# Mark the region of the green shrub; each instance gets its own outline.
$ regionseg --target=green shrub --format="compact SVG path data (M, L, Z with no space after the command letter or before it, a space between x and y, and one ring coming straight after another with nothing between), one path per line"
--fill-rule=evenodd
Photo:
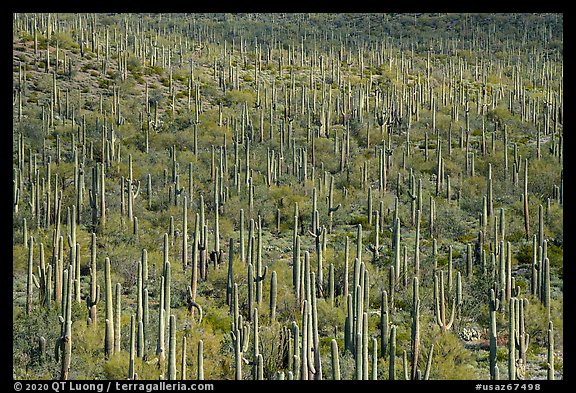
M434 344L434 359L430 374L430 379L455 380L466 379L478 379L478 371L476 368L476 361L471 353L467 351L462 343L456 335L450 331L443 334L439 332L436 328L431 340ZM424 347L427 348L426 344Z

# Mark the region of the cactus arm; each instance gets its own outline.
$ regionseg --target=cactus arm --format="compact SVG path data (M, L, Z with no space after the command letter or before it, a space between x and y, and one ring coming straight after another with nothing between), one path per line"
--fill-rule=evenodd
M196 308L198 310L199 314L199 319L198 324L200 324L202 320L203 316L203 314L202 307L200 305L193 301L191 301L191 306Z
M89 189L88 192L89 198L89 202L91 207L94 208L96 207L96 199L95 192L91 189Z
M432 342L430 349L426 366L423 378L423 379L428 381L431 368L433 353L434 345Z
M141 182L139 181L137 181L137 187L136 191L133 196L134 199L137 198L140 192L140 188Z
M454 296L452 304L452 309L450 319L446 326L446 330L450 330L450 329L452 326L454 321L456 305L456 300Z
M262 275L260 276L255 275L254 282L264 281L263 280L265 279L267 272L268 269L267 266L264 266L264 270Z
M249 336L250 338L249 331L249 327L247 326L245 326L243 336L242 334L243 342L241 343L242 351L242 352L246 352L248 350L249 342Z
M54 352L54 356L57 364L60 360L60 353L62 346L62 339L60 336L56 341Z
M188 308L190 311L193 307L197 309L199 313L199 319L198 324L200 324L202 320L203 316L203 311L201 306L193 300L192 291L191 286L188 286L187 289L188 300L189 306L188 304ZM232 331L231 334L233 334Z
M96 290L96 301L95 299L94 305L97 305L98 304L100 300L100 296L101 292L100 289L100 285L97 285Z
M317 370L314 368L314 364L313 357L311 356L306 356L308 357L307 361L308 365L308 369L310 373L315 374L316 374ZM315 350L313 349L312 349L313 351Z
M335 207L330 207L328 210L329 213L334 212L336 212L341 206L341 204L339 204Z

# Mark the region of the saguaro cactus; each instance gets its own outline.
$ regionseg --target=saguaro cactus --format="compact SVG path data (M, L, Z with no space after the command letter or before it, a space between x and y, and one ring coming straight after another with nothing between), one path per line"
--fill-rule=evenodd
M547 312L548 319L550 320L551 312L551 298L550 275L550 262L548 258L544 257L542 265L542 269L541 290L540 290L542 302Z
M339 354L337 341L335 339L331 339L331 348L332 370L332 374L333 380L340 380L341 378L340 369Z
M129 365L128 380L135 380L135 321L136 319L134 314L132 314L130 324L130 350Z
M514 298L511 298L509 302L509 309L508 330L509 334L508 347L508 370L509 380L515 380L517 375L516 374L516 354L515 341L516 331L515 316L516 318L515 307L516 303Z
M187 365L186 360L186 336L182 336L182 360L180 363L180 379L184 381L185 379L186 381L186 369Z
M176 319L174 314L170 315L169 337L168 360L168 369L167 380L176 380Z
M182 207L183 211L182 219L183 223L182 244L182 261L183 271L186 272L188 264L188 212L187 214L188 208L188 201L187 196L184 196L183 201Z
M318 330L317 300L316 297L316 286L315 273L311 272L311 286L312 286L310 294L311 300L311 309L310 311L311 323L309 326L311 329L310 336L314 354L313 357L314 367L309 369L313 372L315 380L322 380L322 369L320 353L320 342Z
M390 348L389 355L389 380L395 380L395 371L396 349L396 326L392 324L390 331L390 345L389 343Z
M105 346L104 347L105 355L108 359L114 352L114 341L113 308L112 289L110 267L110 260L107 256L105 259L105 285L106 301L105 305L106 315Z
M414 254L414 273L417 278L420 277L420 227L421 215L421 211L419 208L416 213L416 223L415 221L416 229L415 239Z
M309 335L309 312L310 314L308 300L305 299L303 302L302 323L302 336L301 340L299 361L300 365L300 379L305 380L309 380L309 370L313 367L313 363L310 357L310 350L311 346L310 342L311 338Z
M245 247L245 241L244 220L244 210L240 208L239 227L239 232L240 254L240 259L242 262L246 262Z
M429 378L431 367L432 363L433 355L434 344L431 344L430 349L428 356L426 367L423 378L424 380L428 380Z
M198 264L200 241L200 232L199 228L200 222L200 215L196 212L194 232L194 237L192 251L192 262L191 266L192 270L191 277L191 300L195 301L197 289L198 275Z
M393 250L394 260L393 264L395 271L395 278L398 279L400 274L401 266L401 258L400 235L400 220L397 216L394 221L393 236L392 242L393 244Z
M524 221L526 237L526 240L530 240L529 210L528 197L528 161L527 157L524 161L524 188L523 197L524 217Z
M276 271L272 271L271 277L270 288L270 317L271 321L275 321L276 319L276 314L277 292L277 276Z
M258 309L254 307L253 312L252 320L253 326L253 339L254 337L253 346L253 378L256 379L257 375L257 369L256 360L259 354L259 318Z
M33 277L33 252L34 238L30 237L28 249L27 281L26 292L26 313L27 317L31 312L32 308L32 301Z
M43 243L40 243L40 263L38 267L38 280L33 274L32 277L35 286L39 289L39 301L42 306L49 308L51 303L51 293L52 289L51 278L51 265L46 266L44 258L44 248Z
M230 309L232 309L233 283L233 270L234 248L234 242L231 237L229 240L229 250L228 269L227 273L226 292L226 304L230 306Z
M243 376L242 371L242 366L243 362L248 362L243 356L244 352L248 351L249 339L249 335L248 326L237 326L234 331L230 332L232 340L234 346L235 360L235 380L242 380Z
M341 206L341 204L334 206L334 176L330 176L330 183L328 199L328 203L329 225L329 232L332 233L333 223L333 215Z
M165 321L164 298L164 276L161 276L160 285L160 300L159 304L158 325L158 331L156 351L159 360L158 362L158 366L162 372L164 364L165 354Z
M197 379L200 380L204 380L204 374L203 353L203 340L199 340L198 344L197 365Z
M293 283L294 291L297 303L301 303L301 288L300 284L301 280L301 265L300 242L300 236L296 234L295 237L293 252L293 257L292 261L293 265ZM295 220L297 219L295 215Z
M359 224L357 226L357 244L356 253L356 257L360 262L362 259L362 226L363 225Z
M519 358L516 362L522 361L517 369L517 376L521 379L526 379L526 353L528 349L530 336L525 329L525 310L528 306L528 300L516 298L515 301L515 305L516 317L515 315L516 333L514 339L517 352Z
M169 317L171 310L171 263L167 259L167 255L165 255L164 270L163 274L164 280L164 285L163 289L164 293L164 299L163 297L164 302L163 307L165 314L166 322L165 320L166 325L169 321ZM167 239L165 234L165 241ZM164 246L167 246L166 242Z
M56 361L61 360L61 380L68 380L69 378L71 360L72 346L72 327L71 314L73 275L74 264L70 264L68 269L64 271L65 291L64 300L65 298L64 318L60 317L62 335L58 338L56 345L55 352Z
M353 298L352 294L348 294L346 298L347 304L346 312L347 311L344 328L344 350L353 351L353 345L354 347L352 334L353 318L354 318L353 313L354 313L353 308Z
M412 314L412 331L411 340L412 362L412 372L411 379L416 381L418 368L417 370L419 352L420 336L419 318L420 308L420 299L415 299L415 303L414 308ZM415 284L418 278L414 277Z
M497 354L497 335L496 312L500 306L499 300L496 296L494 289L491 289L490 292L489 308L490 316L490 376L492 380L496 380Z
M96 235L92 232L91 241L91 252L90 275L90 289L89 294L86 298L87 305L89 313L88 320L88 324L96 327L97 317L97 309L96 307L99 302L100 296L100 287L97 283L96 256Z
M547 380L555 380L554 371L554 333L553 324L550 319L548 326L548 343L547 341L548 346L547 351Z
M256 298L256 302L260 305L262 301L262 283L266 276L267 266L264 266L264 270L262 273L262 223L261 218L262 217L258 216L258 227L257 244L256 263L254 267L255 269Z
M456 307L456 298L454 295L452 305L452 309L449 321L447 323L446 318L445 293L444 286L444 278L443 271L437 271L434 277L435 308L436 322L443 332L450 330L453 325Z
M381 295L380 325L381 349L381 357L385 358L388 346L389 328L389 320L388 303L388 299L387 292L384 290Z
M121 304L121 284L117 282L115 287L116 297L116 311L115 315L114 342L114 352L121 352L121 309L122 311Z

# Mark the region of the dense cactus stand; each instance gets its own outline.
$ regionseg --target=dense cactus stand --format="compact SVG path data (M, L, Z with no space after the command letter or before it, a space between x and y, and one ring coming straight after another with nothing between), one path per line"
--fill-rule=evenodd
M344 14L328 13L181 13L13 13L12 217L13 227L13 379L120 380L314 380L563 380L563 14L466 14L454 13Z

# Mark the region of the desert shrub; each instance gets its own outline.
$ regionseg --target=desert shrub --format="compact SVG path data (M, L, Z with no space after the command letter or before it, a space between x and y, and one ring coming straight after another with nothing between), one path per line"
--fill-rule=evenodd
M551 203L549 222L545 225L546 227L544 231L546 238L553 241L561 245L563 242L563 207L551 201Z
M328 299L318 299L317 302L318 324L318 330L321 335L330 337L335 335L335 331L343 331L344 327L343 322L346 315L346 307L340 307L330 306Z
M560 184L560 168L556 162L551 160L538 160L534 159L529 160L528 177L528 192L540 196L543 200L547 197L552 197L553 190L553 186ZM524 164L522 164L522 168L524 168ZM523 177L523 171L522 173L522 179Z
M460 237L467 233L469 227L467 224L468 217L459 209L451 205L437 204L436 211L436 219L434 223L436 233L438 238L442 238L451 239Z
M222 102L224 106L231 107L235 109L241 109L241 105L245 104L249 107L253 107L255 100L255 95L253 91L247 90L230 90L225 93Z
M465 379L478 379L478 372L476 368L476 361L471 353L467 351L457 335L450 331L443 334L438 329L434 329L434 333L432 334L430 339L434 346L434 359L430 374L430 379L456 380ZM421 345L428 349L430 344L424 343L424 339Z
M343 343L339 342L340 371L342 380L353 380L356 378L355 369L355 361L353 356L350 351L344 351ZM330 367L327 371L327 375L331 379L331 363L327 361L322 364L326 364L325 368L326 367Z
M14 350L12 359L14 364L14 375L18 375L21 378L30 378L34 373L52 375L60 375L60 363L55 362L53 344L60 335L60 325L58 321L59 312L55 306L51 309L42 308L33 303L32 313L26 318L22 314L17 307L14 307L13 320L13 330L12 337ZM38 345L38 340L40 336L46 338L46 352L43 360L40 356Z
M57 43L60 49L66 49L79 48L79 45L77 41L72 39L72 37L69 33L62 31L54 31L50 38L50 46L55 47Z
M164 74L164 70L162 67L158 66L148 66L147 68L146 66L145 73L147 75L151 75L155 74L160 76Z
M532 265L533 251L532 243L530 242L523 242L518 248L515 252L515 255L516 259L520 265Z
M126 65L127 69L134 74L135 73L140 73L142 69L142 66L139 60L136 56L130 55L129 56Z
M128 374L127 366L129 359L129 353L125 352L115 352L108 361L104 364L104 375L106 379L111 380L118 380L127 378Z

